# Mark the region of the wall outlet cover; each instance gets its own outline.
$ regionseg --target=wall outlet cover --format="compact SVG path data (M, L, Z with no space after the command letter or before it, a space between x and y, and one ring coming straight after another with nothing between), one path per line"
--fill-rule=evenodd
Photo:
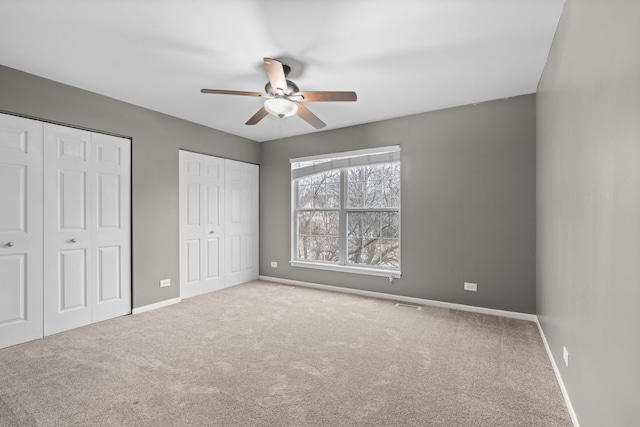
M476 292L477 290L477 285L476 283L464 282L464 290L468 291L472 291Z
M171 280L169 279L163 279L161 280L160 281L160 287L167 287L171 285Z
M278 267L278 263L274 261L271 261L271 267L276 268Z

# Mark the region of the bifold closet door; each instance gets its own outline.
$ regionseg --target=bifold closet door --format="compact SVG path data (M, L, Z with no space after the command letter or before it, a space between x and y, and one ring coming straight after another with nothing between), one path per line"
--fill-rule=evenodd
M224 288L224 203L225 199L224 176L224 159L184 151L180 151L180 292L182 299Z
M130 313L130 165L129 140L45 123L44 139L44 334L48 335L125 314Z
M258 278L258 200L259 166L195 153L180 151L180 298L186 298L256 279Z
M42 122L0 114L0 348L43 337L43 320L42 303L43 299L42 238Z
M225 160L225 184L226 198L225 233L226 237L225 266L226 274L225 287L247 282L258 278L258 252L259 208L258 203L259 169L257 165L230 160Z
M95 207L94 215L93 248L95 258L94 277L96 294L93 303L92 322L97 322L131 313L131 179L130 140L103 134L92 133L92 141L95 152L95 182L93 203Z

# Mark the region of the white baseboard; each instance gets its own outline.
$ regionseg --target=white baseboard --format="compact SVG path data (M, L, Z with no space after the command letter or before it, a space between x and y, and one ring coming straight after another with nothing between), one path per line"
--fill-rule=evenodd
M541 325L537 318L536 323L540 332L548 357L551 363L557 380L561 389L566 405L572 421L574 427L580 427L577 416L573 407L571 403L570 398L565 386L558 367L556 363L547 340Z
M148 305L132 309L132 314L134 315L149 311L178 303L183 300L179 297L175 298Z
M387 299L424 305L453 309L470 312L499 316L529 321L537 323L537 315L479 307L465 305L411 297L347 288L293 280L270 277L260 275L260 280L301 286L331 291L340 292L378 298Z

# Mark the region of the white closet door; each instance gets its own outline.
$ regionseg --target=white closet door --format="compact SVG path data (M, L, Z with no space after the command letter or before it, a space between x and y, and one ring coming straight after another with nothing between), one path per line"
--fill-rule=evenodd
M45 181L44 218L44 334L48 335L81 326L131 313L130 192L130 140L51 124L44 124L44 175Z
M42 122L0 114L0 348L43 337L42 314L42 159Z
M96 322L131 313L131 267L130 238L131 233L130 214L131 205L130 158L130 140L102 134L92 133L93 156L95 163L95 173L93 207L93 258L95 262L92 280L95 290L92 307L92 321Z
M180 150L180 263L180 296L186 298L223 288L224 284L224 210L224 161L218 158Z
M92 238L91 234L93 215L90 189L95 187L92 159L91 133L84 131L45 123L44 162L44 240L45 244L44 269L45 274L44 289L44 334L48 335L88 324L92 321L91 301L96 297L94 289L91 285L93 269L93 254L91 248Z
M226 211L225 220L226 250L226 273L225 286L231 286L253 280L258 279L258 191L259 169L257 165L229 160L225 160Z

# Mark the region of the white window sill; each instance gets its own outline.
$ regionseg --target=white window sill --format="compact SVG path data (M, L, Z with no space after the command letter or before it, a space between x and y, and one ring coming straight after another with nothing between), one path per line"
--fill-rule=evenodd
M358 274L370 275L383 277L387 277L396 279L401 277L401 272L396 270L389 270L373 268L359 267L322 263L296 260L297 261L290 261L290 265L293 267L297 267L317 269Z

